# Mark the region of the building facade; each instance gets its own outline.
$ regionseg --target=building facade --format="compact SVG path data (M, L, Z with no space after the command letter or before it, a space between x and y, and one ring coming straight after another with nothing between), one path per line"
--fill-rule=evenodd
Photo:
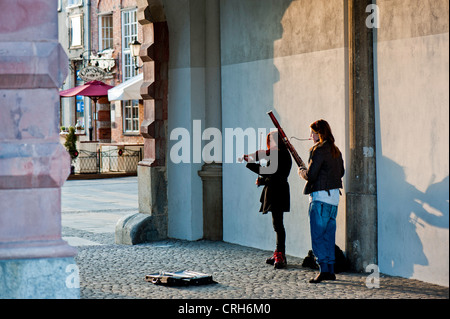
M73 0L58 0L58 38L68 57L69 74L63 85L62 89L68 89L85 83L80 77L79 73L83 68L87 66L91 50L90 44L91 42L89 29L90 17L90 7L84 4L83 1ZM85 135L89 134L89 127L92 126L90 113L91 105L89 98L81 96L70 98L62 98L60 110L61 115L60 126L64 127L75 126L79 127L79 134Z
M373 263L383 273L448 285L448 90L449 40L448 1L344 1L238 0L209 1L195 0L138 0L138 19L144 30L142 57L144 64L144 106L146 117L142 132L145 138L145 159L139 169L139 182L149 188L140 197L140 212L154 218L153 224L161 226L161 235L188 240L204 239L210 214L222 214L221 236L225 241L269 250L274 248L274 236L270 218L258 215L260 190L254 186L254 176L236 161L241 151L252 152L260 145L250 133L268 132L272 125L266 113L272 109L289 136L308 137L310 123L322 117L330 123L345 162L344 192L339 205L337 243L346 252L356 271L364 271ZM286 214L287 254L304 257L311 248L308 221L308 198L302 194L303 183L293 170L289 179L291 190L291 212ZM221 159L217 163L202 152L216 137L220 140ZM293 141L300 155L306 161L310 145ZM219 180L219 187L210 195L205 175ZM248 141L245 150L239 150L235 142L240 131ZM188 157L179 156L182 149L179 143L185 138L190 141ZM208 205L216 203L215 213ZM232 134L228 141L226 131Z

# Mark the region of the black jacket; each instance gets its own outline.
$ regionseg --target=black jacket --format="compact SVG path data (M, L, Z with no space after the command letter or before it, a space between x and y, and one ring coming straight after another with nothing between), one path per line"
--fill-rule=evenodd
M290 211L290 190L288 182L288 178L292 165L292 160L290 154L287 150L281 150L271 156L276 156L278 153L278 166L276 170L273 174L261 174L261 165L254 163L248 163L247 168L261 176L260 181L260 185L264 185L260 199L261 204L260 211L264 214L270 211L286 212ZM272 164L268 161L268 168Z
M304 167L302 170L301 175L307 182L304 188L304 194L309 194L315 191L337 189L342 188L342 178L345 172L341 153L337 158L332 158L331 148L331 144L325 142L319 145L315 150L310 152L310 157L308 163L308 168Z

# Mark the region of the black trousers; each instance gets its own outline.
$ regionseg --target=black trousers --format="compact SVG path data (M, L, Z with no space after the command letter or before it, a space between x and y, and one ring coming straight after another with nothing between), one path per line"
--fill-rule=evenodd
M285 252L285 246L286 234L283 221L284 213L285 212L279 211L275 211L273 212L272 213L272 219L274 231L276 232L276 248L278 252L286 253Z

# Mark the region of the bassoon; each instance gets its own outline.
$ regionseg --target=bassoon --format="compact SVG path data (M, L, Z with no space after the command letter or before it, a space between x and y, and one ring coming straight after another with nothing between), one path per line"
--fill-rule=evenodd
M286 147L289 151L294 159L298 167L305 166L304 162L303 161L300 157L295 149L290 142L286 135L284 131L281 127L278 121L272 111L270 111L266 114L268 114L279 133Z

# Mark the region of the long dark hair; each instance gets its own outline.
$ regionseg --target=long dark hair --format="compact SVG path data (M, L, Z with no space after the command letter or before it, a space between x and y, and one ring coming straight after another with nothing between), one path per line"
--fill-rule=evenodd
M267 146L267 150L270 151L270 137L271 135L276 142L279 150L282 151L287 151L287 149L285 145L283 139L282 141L281 135L277 132L279 131L272 131L267 135L266 142Z
M340 152L339 148L335 145L335 140L331 130L331 128L327 121L321 119L317 121L316 121L310 125L310 127L313 131L314 132L319 135L319 140L321 144L325 141L326 141L331 144L331 150L333 159L334 158L336 158L340 156ZM317 145L312 149L313 153L317 147Z

